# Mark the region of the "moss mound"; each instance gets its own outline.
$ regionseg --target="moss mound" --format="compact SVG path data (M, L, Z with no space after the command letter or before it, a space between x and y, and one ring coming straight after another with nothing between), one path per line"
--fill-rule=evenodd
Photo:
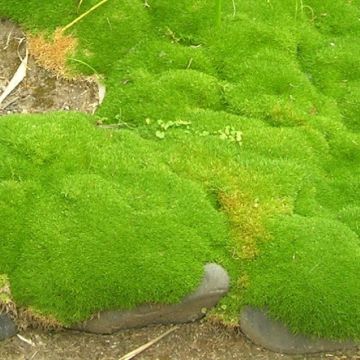
M1 119L0 162L1 166L0 201L2 219L0 231L2 239L0 269L9 276L13 295L18 305L30 305L35 310L54 316L63 323L68 324L87 318L97 311L108 308L129 308L147 302L176 302L195 288L201 280L204 263L215 260L221 253L227 231L223 216L212 207L199 186L174 174L160 161L153 158L147 142L132 132L113 133L106 131L100 132L91 125L86 117L75 114L55 114L48 116L23 117L15 116Z
M232 291L215 312L226 321L235 321L243 304L266 306L274 317L282 320L297 332L335 338L360 338L358 264L359 260L360 146L359 124L360 58L360 1L325 0L293 1L223 1L220 25L214 2L189 0L173 3L163 0L151 0L148 7L141 2L119 0L105 4L69 31L80 40L77 55L68 63L78 71L88 73L91 68L104 75L108 90L104 103L93 119L73 114L1 118L1 195L4 249L0 264L0 273L8 274L18 303L55 316L65 322L83 318L100 308L129 307L148 301L168 302L177 300L197 284L205 261L216 260L227 268L232 278ZM64 0L42 3L30 0L26 9L13 1L0 0L0 13L18 21L33 32L44 31L48 34L77 16L77 5ZM107 133L88 124L100 118L102 122L117 124L118 131ZM83 1L84 12L97 2ZM64 288L70 296L60 299L58 295Z
M360 289L355 274L360 272L360 256L359 237L341 222L337 221L330 221L323 218L294 216L273 219L269 227L276 241L268 242L261 246L261 254L257 260L251 264L251 270L256 287L251 287L247 295L252 303L260 307L269 307L273 315L288 323L294 331L311 333L315 335L333 338L340 336L347 338L358 338L358 324L360 320L360 315L356 301L360 296ZM286 308L282 305L284 299L293 304L293 309ZM310 313L313 322L307 321ZM327 328L322 327L323 322L327 322ZM337 294L342 294L340 299ZM342 329L338 328L342 323Z

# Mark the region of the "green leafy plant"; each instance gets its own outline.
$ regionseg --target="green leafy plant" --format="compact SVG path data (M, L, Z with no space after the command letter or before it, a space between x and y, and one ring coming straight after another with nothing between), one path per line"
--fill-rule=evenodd
M164 139L168 130L173 129L179 129L183 130L187 134L191 134L202 137L211 136L217 137L222 140L236 143L241 145L242 143L243 132L235 129L233 126L228 125L223 129L218 130L214 131L201 131L194 129L190 126L193 124L189 121L180 120L164 122L163 120L157 120L155 128L155 136L160 139ZM145 121L146 125L151 126L152 122L148 117Z

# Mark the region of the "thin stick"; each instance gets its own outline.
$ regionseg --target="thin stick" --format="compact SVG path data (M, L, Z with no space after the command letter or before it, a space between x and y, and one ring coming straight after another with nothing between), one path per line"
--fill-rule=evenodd
M18 334L17 335L17 336L19 339L32 346L35 346L35 344L30 340Z
M0 110L4 110L18 100L19 100L19 97L17 97L13 98L13 99L9 101L5 104L4 105L0 104Z
M4 48L2 49L5 50L8 48L10 41L12 33L12 31L10 31L7 37L6 43Z
M31 360L33 360L38 353L40 352L38 351L36 351L32 356L30 359Z
M151 341L145 344L131 352L125 355L118 360L130 360L150 347L159 341L166 336L178 329L178 326L175 326L158 337Z
M78 17L70 23L61 29L62 34L64 32L81 20L99 7L109 1L110 0L102 0L97 4L95 5L84 13Z

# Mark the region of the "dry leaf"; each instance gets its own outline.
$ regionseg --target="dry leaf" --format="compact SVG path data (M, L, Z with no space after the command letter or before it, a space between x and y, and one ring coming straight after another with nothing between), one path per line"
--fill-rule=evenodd
M26 50L26 54L13 77L10 81L9 83L0 97L0 105L10 94L23 80L26 76L28 59L28 50Z

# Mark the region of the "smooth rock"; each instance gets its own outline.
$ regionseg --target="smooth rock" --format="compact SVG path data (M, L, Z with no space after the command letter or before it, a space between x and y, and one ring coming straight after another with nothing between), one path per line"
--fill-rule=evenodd
M0 341L4 340L17 334L17 330L16 326L14 322L8 314L0 314Z
M254 343L272 351L281 353L292 354L300 354L324 352L328 352L355 348L359 345L351 341L334 341L318 338L307 337L299 334L292 334L285 325L278 321L272 320L267 316L265 311L258 309L249 307L245 307L242 311L240 317L240 324L242 332Z
M165 305L158 304L154 305L144 305L132 310L125 311L117 310L113 310L100 312L97 316L84 322L70 327L73 329L95 333L110 334L122 329L142 327L152 324L183 323L197 320L205 316L204 308L209 309L216 305L221 298L228 292L229 286L229 277L227 273L221 266L212 263L205 266L205 273L202 282L195 292L184 298L179 304Z

